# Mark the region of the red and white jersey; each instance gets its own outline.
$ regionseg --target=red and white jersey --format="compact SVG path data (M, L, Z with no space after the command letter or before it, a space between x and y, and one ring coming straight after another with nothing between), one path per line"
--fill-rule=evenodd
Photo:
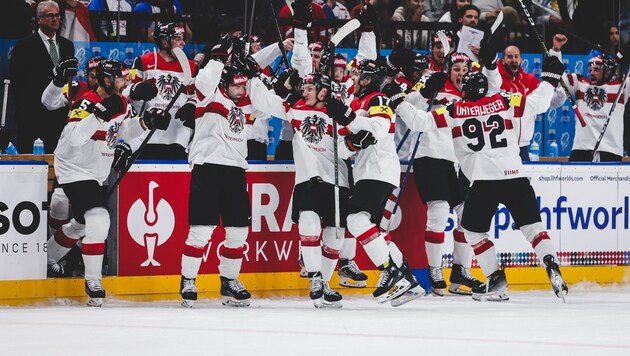
M42 94L42 104L49 110L56 110L67 106L74 100L82 96L89 91L87 83L83 81L74 81L73 79L71 88L66 84L61 88L54 85L52 81L51 81ZM73 97L68 99L69 94Z
M630 94L630 86L626 85L625 89L617 96L622 81L616 79L602 85L591 85L587 78L574 74L564 74L563 79L569 88L569 92L575 97L577 106L587 124L583 128L576 119L575 136L573 146L573 150L593 150L598 140L603 127L607 120L614 101L618 102L610 117L609 123L598 150L612 153L623 157L623 133L624 129L623 120L624 106Z
M426 58L428 58L428 65L429 63L428 69L432 72L442 72L443 70L444 63L440 64L433 58L434 57L430 55Z
M343 102L344 104L349 105L353 98L353 92L354 90L353 81L350 76L345 76L339 83L335 81L331 82L331 87L334 97Z
M178 61L166 62L155 50L154 52L145 54L136 58L132 67L132 71L135 70L136 74L133 82L148 81L153 82L159 90L157 96L146 103L145 108L158 108L165 109L175 94L183 84L184 77L182 68ZM189 144L193 131L189 128L184 126L182 121L172 119L167 130L157 130L150 140L151 144L178 144L186 148ZM194 85L189 84L176 101L169 112L173 119L178 109L190 100L194 100ZM196 65L193 61L189 60L190 69L192 74L196 72ZM134 109L139 110L143 102L134 103Z
M518 140L513 128L514 108L521 105L521 95L502 92L491 96L487 96L475 102L457 101L427 113L423 110L416 109L408 103L404 102L399 105L397 112L401 117L413 130L422 131L446 128L450 129L456 156L464 173L472 182L476 180L500 180L516 178L523 176L523 168L519 153ZM536 110L538 106L548 107L553 93L553 88L546 82L542 82L535 91L531 93L524 112Z
M361 180L376 180L386 182L398 187L400 180L400 165L394 141L395 123L395 117L389 105L389 100L383 93L375 92L359 97L355 97L350 106L356 114L356 118L347 126L339 131L342 135L363 130L367 130L373 134L377 142L357 154L353 171L355 183Z
M196 127L189 153L189 163L200 165L206 163L239 167L247 170L247 141L251 136L253 124L255 119L252 113L251 101L248 96L243 96L237 104L229 98L222 88L218 86L224 65L217 61L211 60L198 74L196 80L196 93L198 101L196 112Z
M143 131L137 118L131 119L133 112L132 108L128 105L127 100L123 96L124 110L115 116L108 122L100 120L93 114L95 105L103 100L94 90L85 94L74 102L71 107L67 123L62 132L56 149L54 153L55 157L54 165L56 178L60 184L65 184L80 181L95 180L102 185L110 174L111 166L114 156L114 148L119 139L123 139L131 145L133 150L141 144L138 134Z
M265 108L269 114L277 117L290 124L294 132L292 143L296 171L295 180L296 185L318 176L324 181L331 184L335 184L334 173L334 154L333 121L328 115L325 108L314 108L307 105L303 99L298 100L291 108L287 102L266 88L260 80L255 78L250 81L251 100L255 108ZM343 142L343 138L339 136L338 143L338 161L339 185L343 187L349 187L347 167L342 160L352 155Z

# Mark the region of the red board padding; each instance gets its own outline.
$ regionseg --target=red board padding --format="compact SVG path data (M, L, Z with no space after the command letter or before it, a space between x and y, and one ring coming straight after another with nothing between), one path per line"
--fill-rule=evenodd
M188 219L189 172L129 172L120 184L118 217L119 227L119 276L181 275L181 258L189 228ZM297 225L290 223L290 203L294 180L294 172L267 171L263 172L247 172L248 189L252 203L253 224L248 237L241 272L287 272L298 271L298 242ZM412 177L410 177L400 204L401 225L391 231L392 239L399 246L412 268L427 268L424 245L424 234L426 223L426 207L421 203ZM220 226L214 232L209 245L205 250L200 274L218 273L219 249L224 240L225 232ZM356 261L363 270L376 269L358 244Z

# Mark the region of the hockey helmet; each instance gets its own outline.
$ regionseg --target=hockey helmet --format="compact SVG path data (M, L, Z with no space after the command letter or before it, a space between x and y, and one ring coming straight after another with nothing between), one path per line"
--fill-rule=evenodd
M469 72L464 75L461 80L461 89L462 93L465 93L465 100L476 101L480 99L485 96L488 90L488 80L486 76L478 71L473 72Z
M447 31L441 30L437 32L430 38L429 47L429 51L431 51L436 44L441 43L437 34L437 33L438 32L443 32L446 36L450 45L452 42L453 35L451 31Z
M94 56L89 59L87 63L87 69L88 71L95 70L97 69L99 64L106 59L102 56Z
M227 87L227 85L245 85L249 79L242 69L232 65L226 65L223 69L221 77L220 82L223 86Z
M157 23L154 30L153 35L155 43L159 45L162 39L169 41L174 37L183 37L185 33L183 26L175 23Z
M411 78L414 71L417 71L422 74L429 66L429 62L427 56L419 53L414 52L412 61L410 66L405 68L404 66L402 69L403 73L407 78Z
M617 64L616 64L615 60L604 55L596 55L589 59L588 63L588 67L594 66L597 67L601 67L604 75L604 80L607 81L611 79L615 73Z
M318 92L322 89L326 88L330 90L331 82L329 77L319 72L315 72L305 76L302 81L302 85L310 84L315 85Z
M470 58L467 54L461 52L457 52L449 56L446 62L446 73L450 73L451 70L453 65L457 63L463 63L467 67L469 72L471 70L472 62Z
M111 78L112 80L118 77L127 77L129 73L129 69L127 67L123 62L116 60L111 60L107 59L100 62L96 70L96 74L99 85L104 85L104 78L107 77Z
M324 46L322 42L317 41L317 42L310 43L308 47L309 51L312 55L313 52L321 52L324 48Z

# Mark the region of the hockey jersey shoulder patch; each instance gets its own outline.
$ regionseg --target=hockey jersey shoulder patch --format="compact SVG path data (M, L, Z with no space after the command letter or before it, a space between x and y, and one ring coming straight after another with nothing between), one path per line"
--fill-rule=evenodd
M79 121L83 119L92 114L95 102L88 98L84 97L79 99L74 102L70 111L68 119L68 122Z

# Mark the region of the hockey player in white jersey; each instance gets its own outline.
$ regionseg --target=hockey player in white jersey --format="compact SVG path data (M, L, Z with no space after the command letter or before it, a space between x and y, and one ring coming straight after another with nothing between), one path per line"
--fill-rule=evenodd
M394 115L389 105L389 100L380 90L386 75L386 69L372 60L363 60L353 74L354 86L354 99L349 107L337 99L329 98L326 106L328 114L340 125L346 126L340 130L341 134L357 133L363 130L370 131L378 142L360 151L357 155L353 172L355 183L349 205L349 214L347 220L347 228L363 247L370 259L382 272L373 295L379 304L391 300L393 306L406 299L402 299L397 302L395 298L401 296L411 288L421 290L403 258L402 254L387 233L380 231L379 227L388 197L400 182L400 167L394 144ZM413 297L419 296L424 291L419 291Z
M495 247L488 235L492 218L499 203L503 204L510 210L516 225L532 245L541 263L545 266L553 288L557 296L563 299L568 290L561 276L554 247L541 221L534 191L527 177L523 177L523 167L520 159L518 141L512 125L514 107L522 104L520 94L497 93L486 95L488 88L488 79L480 72L469 72L462 79L462 101L455 101L430 113L417 109L406 101L397 105L396 111L412 130L423 131L445 127L450 128L456 155L464 172L472 183L465 201L465 207L461 224L465 232L465 238L472 247L482 271L488 278L485 284L473 288L473 300L507 300L507 283L504 271L498 268ZM530 93L526 102L525 113L549 106L554 88L558 83L564 68L556 58L550 57L543 63L542 82L537 89ZM414 92L404 100L413 100Z
M172 49L176 47L183 48L185 44L184 36L185 32L183 27L174 23L158 23L153 34L157 49L152 52L136 57L131 70L135 72L134 84L129 87L129 96L135 109L141 113L143 108L152 108L165 109L173 98L181 86L185 85L183 68L172 53ZM187 151L193 132L193 128L187 126L186 123L194 123L194 116L196 101L192 84L184 88L183 92L171 107L169 114L179 120L173 120L166 131L156 131L140 155L139 159L152 159L183 160L187 159ZM196 63L189 59L190 73L196 73Z
M582 127L576 119L575 136L569 161L590 162L594 160L602 162L619 162L623 156L624 147L623 142L625 105L630 94L630 85L626 84L618 97L619 88L625 84L615 76L617 65L615 60L604 55L597 55L589 59L588 64L589 78L574 73L564 74L562 79L567 85L570 94L574 96L578 108L586 122L586 126ZM609 120L607 129L596 152L593 152L605 124ZM561 52L551 50L550 54L561 58ZM614 101L617 101L614 111L611 111ZM561 48L565 43L561 43L557 49Z
M110 222L106 206L106 188L103 184L109 175L111 167L118 169L129 159L133 150L140 146L143 130L148 127L168 125L169 118L156 111L148 111L142 122L131 117L133 112L126 99L120 96L128 83L128 70L122 62L108 60L100 62L97 72L99 86L96 90L88 92L74 102L70 111L67 124L62 133L55 153L55 172L57 180L68 197L73 210L73 219L55 232L48 242L48 264L55 264L76 244L79 239L83 238L82 250L85 267L86 290L89 306L100 306L105 295L105 291L102 286L102 266L106 240ZM126 143L117 143L117 139L125 139Z
M339 139L337 144L339 148L339 158L335 161L334 154L333 122L326 112L326 100L331 94L330 88L331 82L327 76L316 72L303 77L303 98L290 106L281 98L268 92L262 83L258 79L251 80L252 103L269 109L273 115L291 123L295 130L293 141L296 171L295 185L293 193L292 214L293 221L298 224L301 244L301 252L305 269L310 280L310 296L316 307L330 306L340 307L341 295L330 288L329 282L337 263L341 246L344 240L345 221L341 222L338 231L335 226L334 174L337 169L339 176L339 208L341 220L346 220L349 194L348 168L343 160L354 153L375 143L373 136L366 130Z
M200 70L196 79L196 95L199 100L196 112L195 134L190 148L189 161L192 167L189 202L189 232L182 255L182 274L180 292L185 307L191 307L197 298L195 282L206 246L215 228L222 222L226 234L225 242L220 252L219 272L224 306L249 306L251 295L238 279L246 246L246 241L251 220L251 211L245 172L247 168L247 140L251 134L253 121L256 116L246 92L246 85L250 77L259 75L260 68L250 55L239 61L231 52L233 44L230 39L224 37L212 50L208 64ZM225 66L229 59L232 64Z

